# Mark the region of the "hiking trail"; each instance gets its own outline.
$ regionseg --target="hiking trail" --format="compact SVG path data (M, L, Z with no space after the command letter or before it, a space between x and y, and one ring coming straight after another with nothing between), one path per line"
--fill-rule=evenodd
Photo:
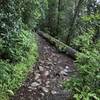
M63 88L63 81L68 79L69 75L73 73L70 72L74 69L74 61L66 55L63 54L58 52L55 47L54 47L50 44L44 39L42 37L38 36L39 55L39 59L35 66L33 66L33 71L30 73L29 74L26 80L23 84L21 88L16 92L15 96L10 99L13 100L66 100L66 96L68 95L67 90L66 92Z

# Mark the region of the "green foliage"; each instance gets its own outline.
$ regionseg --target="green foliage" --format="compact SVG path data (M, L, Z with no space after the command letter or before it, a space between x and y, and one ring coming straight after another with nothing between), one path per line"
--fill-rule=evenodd
M32 65L32 64L36 62L36 59L38 55L37 52L37 44L35 38L29 28L29 27L33 28L37 26L36 25L41 14L37 11L36 7L36 1L32 0L1 0L0 3L0 100L7 100L9 99L9 95L14 95L13 91L15 92L17 88L21 85L22 82L25 78L27 74L27 73ZM33 17L36 19L33 21ZM37 15L36 11L37 12L39 13ZM36 20L36 23L35 25L35 21ZM31 22L33 23L30 23Z
M16 46L15 43L17 40L18 42L18 38L21 28L21 21L22 23L20 14L19 9L20 11L20 4L17 4L18 0L8 0L4 1L1 1L0 6L0 38L2 47L2 49L0 45L0 57L1 59L5 59L12 60L14 58L12 57L14 53L15 52L17 51L13 49L17 49L13 47Z
M7 84L6 83L9 77L9 74L12 74L12 71L13 67L9 64L8 63L1 60L0 61L0 84L3 83Z
M77 54L76 65L78 73L72 77L69 81L65 82L65 87L70 89L70 91L74 94L74 98L78 100L95 100L93 99L99 100L100 88L99 89L100 81L100 73L99 75L100 67L99 68L100 60L100 40L99 42L100 34L100 16L99 11L100 5L98 4L93 0L89 0L83 3L86 5L78 5L80 6L77 13L75 10L77 7L78 0L69 0L65 1L67 0L0 0L0 100L7 100L9 99L8 95L14 95L13 91L15 92L25 78L29 68L35 61L37 56L37 47L35 38L29 30L29 28L33 29L34 28L41 22L41 26L43 25L47 27L51 34L52 35L61 40L65 42L67 38L68 32L72 34L70 39L73 41L72 45L76 48L82 52ZM64 52L69 47L60 42L60 46L58 43L54 45L59 49L59 50ZM70 32L68 31L71 26L73 31ZM53 39L52 43L54 43L55 40ZM75 36L75 39L73 40L73 36ZM70 24L71 20L72 22L70 26Z
M100 26L99 23L100 19L100 15L98 13L94 15L93 14L86 16L82 17L82 21L84 25L82 32L84 32L83 33L75 38L74 39L72 45L74 47L80 51L82 53L77 53L77 58L75 62L77 70L78 73L74 75L67 81L66 81L64 86L68 89L73 93L73 97L77 100L99 100L100 98L99 93L100 95L100 72L99 74L100 68L100 41L97 37L100 31L99 30Z
M91 38L91 35L93 35L92 38L92 39L94 42L99 40L100 38L100 23L99 25L100 21L100 14L99 13L95 13L95 15L93 15L93 14L81 17L81 23L82 21L81 25L82 27L81 28L81 32L77 35L76 34L76 38L75 36L71 41L72 41L70 45L79 50L80 50L81 47L85 45L86 46L87 45L88 47L88 44L87 44L80 45L82 44L78 45L80 44L75 42L78 42L77 39L79 38L78 35L79 37L80 35L80 41L79 42L83 43L81 42L87 41L85 39L87 39L87 40L88 43ZM84 41L83 39L83 41L81 41L82 39L81 38L83 38L83 36L84 36ZM89 37L88 38L85 38L85 36L86 35L87 36ZM90 32L88 31L93 30ZM82 34L86 34L85 35L82 35ZM91 34L89 35L87 34Z
M95 32L97 33L95 36L96 40L99 36L100 39L100 34L99 34L100 31L100 27L98 27L98 26L100 22L100 17L99 12L100 4L96 3L96 0L48 0L48 4L47 19L44 21L46 21L44 27L46 27L46 31L48 32L49 30L50 35L52 35L56 37L58 39L65 43L70 45L70 44L73 40L74 38L83 33L84 33L84 29L86 32L87 27L92 27L92 28L94 27L96 31L99 31L99 32ZM91 17L89 21L87 22L82 19L84 16L88 18L89 17Z
M8 0L4 1L1 1L0 6L0 34L1 32L0 37L4 37L2 38L7 39L10 33L13 32L18 32L20 28L21 20L20 13L18 12L20 9L20 8L17 3L17 0Z
M27 52L29 52L31 48L31 45L33 41L31 40L33 40L32 37L32 33L29 31L22 30L19 34L15 33L10 33L9 38L6 40L4 41L3 39L2 47L0 51L2 52L0 52L2 59L8 60L7 59L11 62L15 62L23 60L23 58L27 56ZM23 51L24 49L24 53Z
M77 54L77 58L75 62L76 64L77 71L78 73L76 74L66 82L65 83L65 87L70 89L73 94L74 94L74 98L77 100L81 100L79 99L86 100L99 100L100 98L99 96L100 92L100 86L99 88L100 82L100 72L99 74L100 66L100 55L99 57L100 51L99 52L100 45L98 45L100 42L99 40L98 43L93 43L93 41L94 31L89 31L89 33L84 33L84 34L79 36L75 41L76 44L79 48L80 46L81 53L79 53Z
M25 44L22 45L21 43L21 54L22 54L24 55L17 55L17 52L20 52L19 47L20 49L20 46L16 48L16 53L13 54L15 58L15 55L18 59L19 57L20 56L24 59L19 61L21 62L17 61L19 62L16 62L16 64L10 63L8 61L4 61L0 60L0 100L9 100L7 99L10 94L11 96L13 92L10 91L14 91L14 93L16 89L20 86L22 82L25 78L27 74L27 73L32 65L32 64L36 62L36 59L38 55L37 52L37 46L35 41L35 37L32 37L34 36L30 33L28 32L30 31L24 31L23 29L22 34L23 34L22 38L24 42L21 42ZM23 37L24 35L24 38Z
M98 27L100 27L99 25L100 21L100 14L99 13L95 13L95 15L91 14L91 15L84 16L81 18L84 23L85 26L88 27L93 27L91 28L95 27L93 28Z
M28 27L33 29L33 28L37 26L38 23L39 25L40 20L46 19L45 18L45 12L47 8L47 0L34 0L36 1L32 0L23 0L22 6L21 10L22 8L22 13L21 11L22 15L22 21L23 23L28 25Z
M90 48L91 50L91 44L94 42L92 40L94 36L94 31L92 30L90 31L89 29L88 33L85 33L84 31L83 35L79 35L78 37L74 38L72 46L73 44L75 48L79 48L77 49L81 51L84 49L85 46L85 49L89 49ZM90 40L91 40L91 41L90 42Z

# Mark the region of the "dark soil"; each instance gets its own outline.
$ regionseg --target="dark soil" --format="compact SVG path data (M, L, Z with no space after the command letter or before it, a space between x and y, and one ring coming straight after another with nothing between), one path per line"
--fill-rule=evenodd
M39 38L39 49L40 55L39 60L35 66L34 68L33 66L33 72L29 74L26 81L24 82L22 87L17 91L15 95L11 100L66 100L66 96L68 95L68 92L64 90L62 85L63 81L68 79L69 75L73 73L72 72L74 68L73 60L65 55L60 53L51 45L44 39L40 37Z

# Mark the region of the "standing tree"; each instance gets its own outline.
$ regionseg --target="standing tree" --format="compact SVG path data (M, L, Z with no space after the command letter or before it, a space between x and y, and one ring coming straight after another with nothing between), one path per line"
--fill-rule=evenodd
M66 41L69 45L70 43L71 38L75 35L74 32L74 26L76 22L77 17L78 17L83 4L83 2L86 0L79 0L78 3L78 4L75 9L74 15L70 23L69 33L67 37L67 41Z
M56 29L57 31L57 24L58 20L57 22L58 10L58 0L48 0L48 29L51 34L51 35L55 36L57 34Z

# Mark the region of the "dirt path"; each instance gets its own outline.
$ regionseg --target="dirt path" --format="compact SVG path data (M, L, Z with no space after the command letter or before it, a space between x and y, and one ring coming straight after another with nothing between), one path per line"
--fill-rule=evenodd
M66 98L67 92L63 90L62 82L67 79L68 79L69 74L68 73L73 70L73 60L65 55L57 52L57 50L47 42L43 38L39 37L39 49L40 55L38 63L36 65L34 69L33 67L34 72L29 75L27 79L24 83L22 87L18 90L16 94L12 99L13 100L66 100Z

